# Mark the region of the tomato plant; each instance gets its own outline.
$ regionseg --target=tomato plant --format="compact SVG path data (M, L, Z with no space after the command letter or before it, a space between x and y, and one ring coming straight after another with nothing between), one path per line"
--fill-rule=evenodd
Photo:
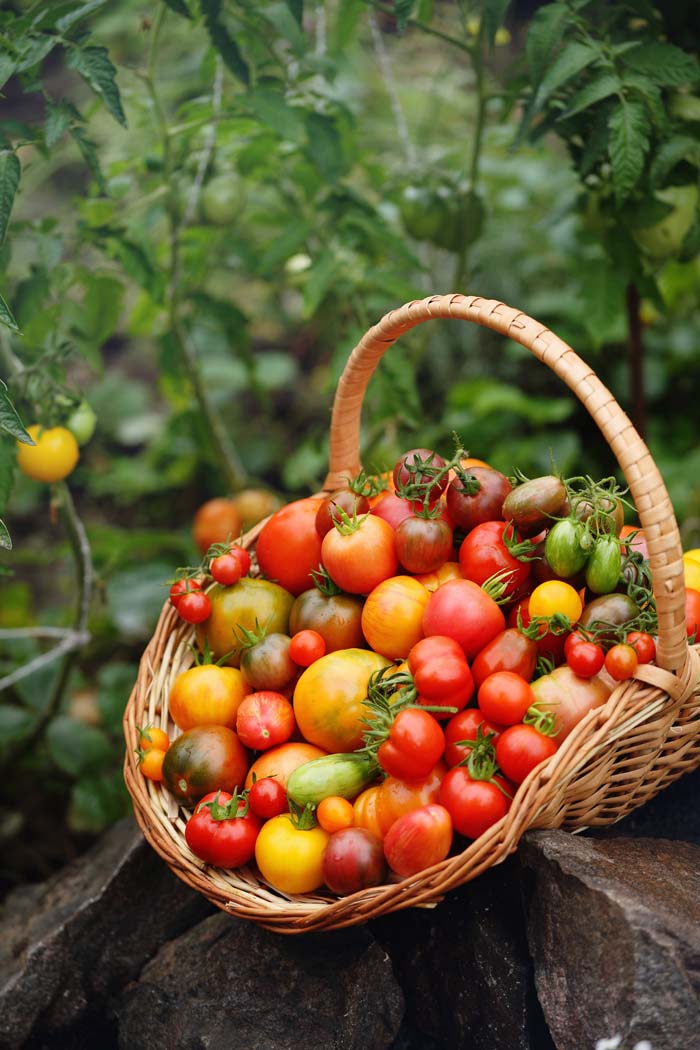
M370 510L369 499L363 495L359 495L349 488L337 490L325 497L318 509L315 521L315 525L319 536L323 538L337 522L341 522L340 509L349 517L363 515Z

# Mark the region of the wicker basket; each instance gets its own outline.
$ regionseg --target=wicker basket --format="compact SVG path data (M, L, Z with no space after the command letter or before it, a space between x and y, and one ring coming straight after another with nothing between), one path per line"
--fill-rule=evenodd
M648 449L608 390L574 351L537 321L497 301L458 294L411 302L390 313L366 333L351 355L339 382L332 413L329 466L324 492L339 487L359 469L360 416L366 387L384 351L404 332L434 317L475 322L519 342L555 372L584 404L608 442L626 478L647 538L659 624L657 664L640 666L635 678L616 687L605 706L590 713L573 731L554 756L532 772L518 790L508 814L462 852L413 877L337 899L320 893L288 898L265 885L253 865L229 873L207 866L190 852L183 837L187 815L167 792L141 775L134 753L138 737L137 724L152 723L173 731L168 718L168 693L175 676L191 664L191 632L167 602L143 658L124 718L126 745L125 778L143 834L178 876L222 909L282 933L327 930L358 924L393 910L435 904L449 891L507 858L527 828L579 828L613 823L654 796L669 783L700 765L700 653L687 643L681 542L670 499ZM262 523L245 535L243 544L252 550Z

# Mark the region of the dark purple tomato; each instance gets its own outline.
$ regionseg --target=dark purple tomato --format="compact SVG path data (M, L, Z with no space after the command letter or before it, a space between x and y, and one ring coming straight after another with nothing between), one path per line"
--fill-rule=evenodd
M323 880L331 891L341 897L369 887L377 886L385 881L387 871L382 842L368 830L360 827L350 827L338 831L331 835L323 859Z
M468 469L468 474L473 476L479 484L479 490L470 495L459 477L455 477L448 486L446 496L448 510L452 519L458 527L467 532L476 526L487 521L501 520L504 500L511 491L512 487L508 479L502 473L492 468L475 466Z

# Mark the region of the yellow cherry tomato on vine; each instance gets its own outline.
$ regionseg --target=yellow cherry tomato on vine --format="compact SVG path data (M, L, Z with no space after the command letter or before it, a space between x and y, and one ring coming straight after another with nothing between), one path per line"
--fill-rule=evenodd
M282 814L267 821L263 826L256 841L255 854L256 863L264 879L281 892L292 894L308 893L320 887L324 881L322 869L323 856L330 837L329 833L319 826L306 829L296 826L290 814Z
M583 610L583 604L579 594L571 585L561 581L553 580L541 583L532 592L529 599L528 611L531 617L551 617L557 613L564 615L573 623L578 622Z
M22 473L35 480L50 483L65 479L74 469L79 459L79 446L72 432L64 427L45 428L38 424L34 424L28 428L28 433L35 442L34 446L18 442L17 464Z

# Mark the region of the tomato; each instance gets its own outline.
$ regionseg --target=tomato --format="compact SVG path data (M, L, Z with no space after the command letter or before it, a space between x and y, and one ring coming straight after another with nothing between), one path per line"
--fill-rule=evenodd
M240 667L246 679L254 690L281 690L295 679L298 669L290 654L291 638L286 634L279 632L266 633L259 641L242 649L240 657Z
M382 840L363 827L347 827L332 834L325 851L322 865L324 882L332 892L340 896L347 895L369 887L380 885L385 881L387 872Z
M601 633L598 637L598 641L606 643L614 638L615 628L622 627L637 616L640 610L634 601L627 594L619 593L611 593L599 597L587 602L579 619L580 626L590 629L606 626L612 629L609 634Z
M619 643L610 648L605 656L605 670L617 681L624 681L633 676L637 669L639 661L634 647L624 643Z
M255 847L255 859L263 878L274 887L284 893L291 894L310 893L324 884L322 861L330 836L322 827L303 828L296 825L291 815L283 814L271 819L264 824L258 836Z
M273 777L268 776L255 780L248 792L250 808L254 814L264 820L269 819L274 816L284 813L288 810L288 801L285 787Z
M353 804L345 798L340 796L329 796L321 800L316 809L316 818L320 826L332 834L345 828L351 827L354 822L354 815Z
M318 498L307 498L292 502L274 513L263 526L256 543L257 560L263 575L275 581L294 595L298 595L309 588L313 582L310 573L316 570L321 560L321 539L316 530L315 521L318 510L322 501Z
M472 749L461 742L476 740L479 728L485 737L492 736L491 743L495 746L503 727L494 724L488 721L480 710L475 708L468 708L456 714L448 721L444 731L445 735L445 748L444 759L450 767L456 766L470 755Z
M543 529L550 528L553 518L562 516L567 511L567 495L566 488L560 478L553 475L548 475L528 480L516 486L505 498L502 509L495 516L512 521L520 534L526 537L534 537Z
M383 519L372 514L357 519L341 531L335 526L322 540L321 559L331 578L342 590L354 594L367 594L381 582L395 575L398 568L394 531Z
M625 640L627 644L633 647L637 655L639 664L650 663L655 659L656 653L656 646L654 638L649 634L645 632L633 631L628 634Z
M473 692L473 678L462 649L458 642L447 636L434 635L419 642L411 649L408 658L408 667L413 676L414 684L418 694L418 702L431 707L440 707L462 709L470 699ZM436 718L447 717L453 712L445 711L444 716L434 709L433 713Z
M467 532L485 522L501 519L503 504L512 487L507 478L501 473L493 468L475 466L468 468L468 473L472 475L478 488L473 493L469 492L469 485L465 486L460 478L456 477L450 482L446 495L447 506L454 523Z
M212 605L211 615L196 631L197 643L201 651L207 644L214 660L225 658L227 663L239 667L242 648L240 638L241 628L253 632L262 624L269 633L287 633L290 612L294 599L290 593L278 585L269 581L243 576L233 587L224 587L219 584L213 585L207 593Z
M453 531L442 518L428 518L412 515L400 522L395 531L396 550L399 562L407 571L414 573L425 573L437 570L448 558L452 550L453 538Z
M444 806L433 803L422 807L399 818L388 831L384 839L384 853L390 868L400 876L406 878L434 865L445 859L450 851L453 836L452 821L449 813Z
M638 525L623 525L618 536L622 540L627 540L631 549L642 554L643 557L648 560L649 556L648 548L644 530Z
M460 643L468 660L473 659L482 648L505 628L504 615L497 603L474 582L466 580L450 580L430 595L423 618L423 630L427 636L438 634L451 637Z
M587 640L577 632L573 632L565 639L564 652L568 666L576 674L584 678L590 678L598 674L604 664L605 654L603 648L595 643Z
M159 782L163 780L163 765L167 750L157 747L151 747L145 751L139 761L139 767L144 776L154 781Z
M498 671L509 671L515 673L525 680L530 681L534 673L538 654L537 643L515 628L510 627L499 633L479 652L471 666L472 675L477 688L490 675Z
M354 822L355 826L364 828L381 840L385 834L379 819L378 808L380 785L372 785L364 790L355 800L353 804Z
M598 500L595 506L585 498L573 498L572 503L575 516L580 520L587 523L589 527L593 532L598 534L611 533L618 535L624 524L624 507L619 500L611 496Z
M369 679L372 673L389 664L385 657L368 650L350 649L330 653L314 663L302 673L295 687L293 701L295 717L300 731L306 740L332 753L352 751L362 746L364 727L362 720L367 713L362 701L366 698Z
M418 574L415 578L426 587L428 591L432 592L436 590L446 582L451 579L460 579L464 578L458 562L454 561L447 561L434 572L425 574Z
M326 642L319 632L309 629L296 632L291 639L289 650L290 657L298 666L307 667L312 663L321 658L326 652Z
M599 676L588 678L577 675L566 663L534 681L531 686L535 699L537 711L545 715L551 713L554 719L553 732L557 745L561 743L581 720L592 710L605 704L611 692L611 686Z
M292 705L282 694L269 690L252 693L245 697L238 708L236 723L236 730L239 738L245 746L257 751L263 751L286 742L292 735L296 727Z
M566 637L564 633L554 634L544 623L539 626L535 642L538 654L552 661L556 664L560 663L563 658L563 654ZM523 628L527 628L530 624L532 619L529 612L529 596L525 596L517 602L508 615L508 627L518 627L519 619Z
M286 790L288 779L293 771L311 760L328 755L325 750L305 742L288 742L273 748L265 752L254 761L247 774L245 781L245 788L249 790L255 779L274 778Z
M419 639L423 637L422 618L430 593L419 583L410 576L393 576L379 583L369 594L363 608L361 618L362 633L372 649L390 659L404 658Z
M184 805L190 805L196 802L205 794L219 789L232 792L244 783L249 763L248 754L233 730L223 726L200 726L187 730L170 745L163 762L163 780L168 790Z
M445 460L431 449L418 448L407 451L400 456L393 469L393 482L398 493L405 487L411 493L409 497L422 503L437 500L447 487L449 481ZM418 491L413 489L418 485Z
M181 598L187 594L197 591L199 593L202 589L202 584L197 580L193 578L182 578L175 581L170 587L169 596L170 603L177 608Z
M454 830L468 838L476 839L490 827L505 816L510 806L511 800L507 795L494 781L473 779L466 768L462 766L457 766L448 771L441 785L439 797L440 804L446 808L452 820Z
M209 567L209 571L214 580L222 585L229 586L235 584L243 576L241 560L231 553L224 553L211 559Z
M685 590L685 608L686 614L687 636L692 639L698 640L698 635L700 635L700 591L686 587Z
M395 531L401 522L413 516L415 512L414 504L410 501L402 498L392 492L387 492L379 497L372 507L371 513L385 520Z
M605 534L596 538L594 545L586 566L585 575L586 584L589 590L595 594L607 594L613 591L619 582L622 570L622 556L619 541L616 535Z
M230 667L221 667L214 664L203 664L188 669L177 676L171 688L168 700L169 714L175 724L184 731L200 725L221 725L235 729L237 712L248 689L240 670Z
M315 526L319 536L323 538L330 529L334 527L335 522L342 522L343 512L350 517L357 516L367 513L370 508L369 498L363 496L359 496L346 487L335 491L323 499L316 515Z
M242 524L242 531L246 531L256 524L272 514L280 508L281 502L278 496L266 489L253 488L241 490L233 496L233 501L239 513Z
M179 598L176 607L179 616L186 622L192 624L200 624L207 620L211 614L212 610L211 601L207 594L201 591L191 590L187 593L183 593Z
M261 820L252 812L244 799L224 791L215 791L204 796L197 806L194 813L185 826L185 840L194 854L207 863L223 868L236 868L249 862L254 856L256 839L262 826Z
M684 555L683 558L685 586L695 590L700 590L700 563L697 561Z
M573 623L577 622L581 616L583 608L583 604L577 591L568 583L556 580L552 580L540 584L533 590L529 597L528 610L531 618L541 617L550 618L556 614L564 615Z
M17 441L17 464L22 473L35 480L50 483L58 482L64 479L74 470L79 458L79 447L75 437L67 427L46 428L37 423L27 427L27 432L35 444L31 445Z
M81 447L88 443L92 437L96 428L97 418L96 414L87 400L83 399L74 409L71 413L66 422L67 429L71 431L79 446Z
M529 683L518 675L509 671L499 671L488 676L482 683L478 690L477 699L478 706L485 718L503 726L512 725L522 720L535 698Z
M402 710L396 715L389 730L387 739L379 746L376 759L387 774L402 779L422 779L428 775L442 756L445 746L445 737L437 721L426 711L410 707Z
M231 224L240 213L244 200L240 186L231 174L221 173L210 178L202 189L201 200L202 215L206 222L219 226L225 226Z
M193 521L193 537L197 546L202 553L206 553L211 545L218 543L225 543L238 536L241 531L241 517L235 504L231 499L219 498L214 498L201 505L195 513Z
M447 769L441 760L428 775L421 779L403 779L390 776L385 779L380 786L376 806L377 817L384 835L397 819L407 813L438 800L440 785Z
M557 522L548 531L544 545L544 554L548 565L556 576L565 579L572 577L582 570L586 564L588 557L588 552L582 545L585 529L580 521L568 518Z
M508 778L516 784L521 784L533 769L556 752L557 744L551 737L543 735L530 725L520 724L510 726L502 733L496 745L496 760L499 767Z
M327 654L340 649L360 648L366 645L361 625L363 599L357 596L340 593L324 593L315 586L297 596L292 607L289 618L289 629L292 636L303 629L310 629L318 633L324 640Z
M165 751L169 748L170 742L167 732L152 725L147 725L139 730L139 739L138 746L141 751L145 752L152 748L156 748Z

